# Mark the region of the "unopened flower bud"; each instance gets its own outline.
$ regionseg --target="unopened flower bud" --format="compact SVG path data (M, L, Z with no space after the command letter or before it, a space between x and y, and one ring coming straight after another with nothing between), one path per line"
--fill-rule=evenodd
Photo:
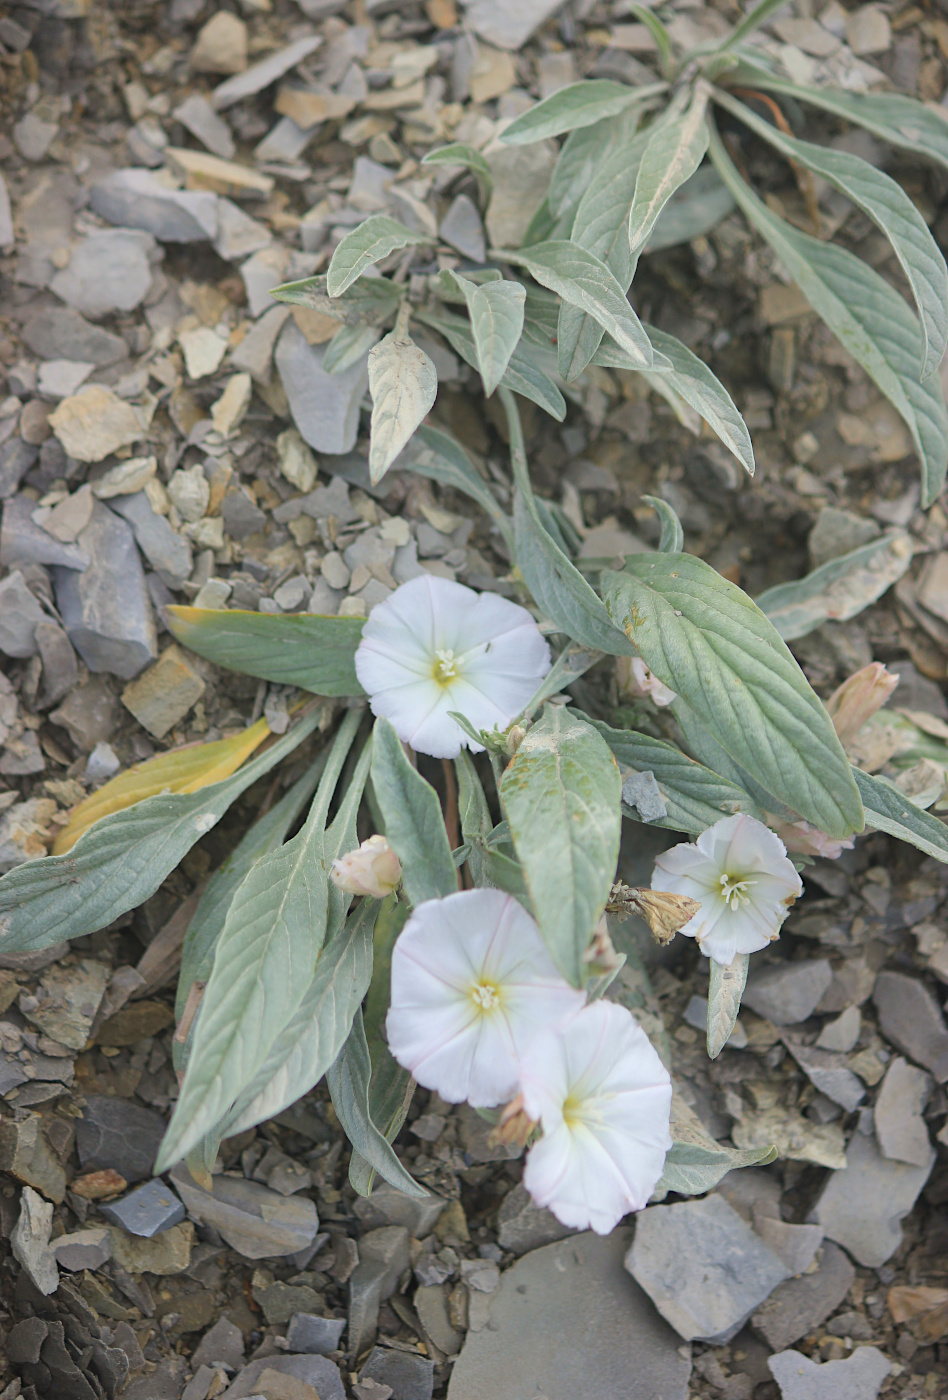
M617 680L620 693L630 698L650 698L657 707L664 707L673 703L677 698L677 694L657 678L649 669L641 657L620 656L617 660Z
M504 744L505 752L511 756L515 755L523 741L526 735L526 730L521 724L514 724L507 730Z
M333 860L330 876L334 885L344 892L380 899L392 892L401 880L402 871L399 859L383 835L374 835L362 842L359 848Z
M609 933L604 915L600 920L589 944L583 954L583 960L587 967L588 975L595 977L606 976L617 972L625 960L624 956L617 953Z
M488 1145L525 1148L539 1123L531 1118L526 1113L522 1094L518 1094L502 1111L497 1123L488 1137Z
M898 683L899 676L888 673L883 663L873 662L853 674L836 689L825 704L832 719L839 738L844 746L851 742L863 725L887 702Z
M789 852L831 860L837 859L844 850L852 849L855 842L854 835L844 839L834 838L802 819L794 823L782 821L768 815L768 823L780 838Z

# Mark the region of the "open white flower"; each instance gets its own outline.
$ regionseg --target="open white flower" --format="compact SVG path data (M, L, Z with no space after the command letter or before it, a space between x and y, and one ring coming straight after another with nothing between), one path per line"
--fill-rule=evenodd
M517 1090L521 1056L539 1031L558 1024L584 1004L584 993L569 986L554 965L533 919L513 897L494 889L477 889L422 903L410 917L394 948L391 970L391 1004L385 1028L391 1053L419 1082L449 1102L469 1101L474 1107L493 1107L511 1098Z
M576 1013L558 1032L548 1031L537 1037L524 1058L521 1085L524 1112L542 1126L542 1137L529 1149L523 1183L537 1204L548 1208L564 1225L608 1234L626 1213L644 1208L660 1176L671 1141L669 1127L672 1092L669 1074L643 1031L624 1007L601 1000Z
M700 835L695 843L682 843L657 856L652 889L690 896L701 904L699 912L680 930L683 935L695 938L703 955L728 966L738 954L750 954L767 946L777 936L793 902L802 892L802 883L779 837L755 818L741 814L722 819Z
M462 714L476 730L505 729L527 704L551 666L550 649L528 611L494 593L477 593L467 587L433 575L422 575L404 584L370 612L355 658L356 675L369 696L373 714L389 719L399 737L418 751L436 757L455 758L463 747L481 751L450 716L451 710Z

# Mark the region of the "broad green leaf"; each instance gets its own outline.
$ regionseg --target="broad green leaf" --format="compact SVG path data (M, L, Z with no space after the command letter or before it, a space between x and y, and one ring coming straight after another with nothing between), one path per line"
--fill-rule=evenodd
M711 165L701 166L687 182L679 188L664 207L644 249L643 254L650 254L689 242L708 233L720 223L735 207L734 199Z
M326 373L333 374L341 373L365 358L378 341L379 333L376 328L364 325L343 325L327 344L322 363L322 368Z
M558 294L563 300L587 313L627 352L638 369L662 368L666 364L662 356L656 356L641 323L629 304L624 289L607 266L597 257L567 240L552 240L518 251L497 250L496 257L525 267L536 280Z
M340 725L306 821L299 833L281 848L260 858L236 890L217 944L213 966L201 1004L185 1079L155 1167L161 1172L187 1154L205 1134L213 1130L253 1080L309 987L326 933L328 905L328 864L324 844L326 815L338 777L362 717L359 711L349 711Z
M98 930L150 898L196 842L216 825L235 799L297 747L319 724L323 711L317 708L294 725L288 733L226 780L192 794L165 794L148 798L129 809L105 817L81 837L69 854L35 859L13 869L0 879L0 953L33 951Z
M911 563L913 550L910 538L904 531L895 531L828 562L798 581L771 588L757 598L757 604L773 623L782 638L787 641L805 636L828 620L843 622L852 618L884 594L886 590L905 574Z
M529 730L499 783L499 795L541 932L557 966L575 987L584 985L583 954L606 904L615 876L621 827L620 804L621 782L618 767L604 740L591 725L560 706L547 705L540 720Z
M628 556L625 573L603 573L606 608L638 648L648 667L683 699L728 754L780 800L831 836L844 837L863 828L862 805L848 764L830 718L772 623L737 586L727 581L705 562L688 554Z
M948 825L913 803L898 789L884 779L853 769L854 777L864 803L867 827L887 833L915 846L941 862L948 862Z
M385 822L385 834L402 863L404 888L412 905L458 892L458 884L439 800L434 790L410 763L400 741L388 720L381 718L375 722L371 775L374 792Z
M661 522L661 534L658 548L661 553L681 553L684 548L684 533L679 517L670 504L660 497L643 494L642 501L654 509Z
M699 81L685 110L672 109L650 127L649 140L641 156L629 220L629 242L633 259L646 244L663 208L671 197L695 172L703 159L708 147L710 133L706 116L709 89Z
M522 334L524 319L525 290L521 284L507 280L491 281L479 287L465 277L455 273L453 279L464 295L468 310L476 353L478 371L482 380L485 396L490 397L502 379Z
M747 812L758 817L762 815L743 787L689 757L674 745L636 731L614 729L603 722L583 716L601 734L620 766L620 771L652 772L667 807L667 817L656 820L655 825L697 836L724 816Z
M948 344L948 271L944 258L916 206L895 180L851 152L803 141L780 130L743 104L721 92L716 99L750 128L790 160L798 162L830 182L857 205L886 234L908 281L922 325L924 353L919 377L925 378L939 366Z
M372 484L378 483L434 405L438 384L436 368L429 357L406 335L399 336L394 332L384 337L369 353L368 362L369 388L373 403L370 430L369 469Z
M631 105L641 103L667 90L666 83L649 84L637 88L603 79L592 79L571 84L538 103L507 126L499 138L504 144L513 145L529 144L594 124L618 115Z
M465 494L477 502L490 517L513 551L512 523L501 508L488 485L479 474L463 448L449 433L431 425L423 425L416 433L405 460L399 465L402 470L410 470Z
M566 403L556 383L537 365L532 346L522 343L514 349L501 381L503 386L537 404L558 421L563 421L566 415ZM439 316L418 313L416 319L438 331L472 368L478 369L477 355L470 325L464 319L443 313Z
M672 389L703 418L749 473L754 474L755 462L751 437L742 416L727 391L705 363L673 336L648 325L645 329L655 350L661 353L671 365L671 369L659 374L649 374L648 383L659 392L665 384ZM636 365L613 343L606 339L592 362L607 367L637 369Z
M652 1200L660 1199L671 1191L687 1196L703 1194L713 1189L730 1170L757 1165L765 1165L776 1159L775 1147L768 1147L738 1150L711 1138L695 1114L684 1105L677 1093L673 1096L671 1129L673 1144L666 1157L663 1174L653 1193Z
M239 610L221 610L172 605L166 609L167 624L177 640L192 651L228 669L284 685L293 685L325 696L357 696L363 693L355 673L354 659L365 619L302 614L270 614Z
M357 1009L349 1036L339 1056L326 1075L335 1112L353 1147L369 1166L393 1186L411 1196L424 1198L428 1193L416 1183L397 1158L387 1138L372 1119L369 1100L372 1066L361 1013Z
M428 152L422 159L422 164L451 166L460 165L470 169L477 179L479 193L482 205L486 205L489 201L493 187L493 177L490 167L481 152L469 145L459 142L455 142Z
M430 235L418 233L386 215L372 215L345 236L335 249L326 274L326 287L330 297L337 298L369 268L399 249L437 241Z
M230 777L271 733L266 720L262 719L240 733L227 739L188 745L158 755L132 767L111 780L75 807L53 846L53 855L64 855L91 826L105 816L122 811L143 800L162 793L192 793Z
M707 1053L711 1059L717 1058L734 1029L740 1008L741 999L746 982L750 959L748 954L738 954L727 967L710 958L710 971L707 1024Z
M920 385L917 370L923 359L922 328L904 299L878 274L844 248L809 237L774 215L741 179L718 136L713 136L710 149L715 165L751 224L763 235L818 314L896 408L908 426L922 465L922 505L930 506L943 487L948 461L948 412L936 375Z

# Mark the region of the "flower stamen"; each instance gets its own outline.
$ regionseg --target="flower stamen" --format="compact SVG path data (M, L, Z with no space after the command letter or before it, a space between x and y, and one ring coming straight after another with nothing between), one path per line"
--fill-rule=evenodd
M436 650L433 671L434 679L442 685L446 685L458 678L459 673L458 666L460 658L456 657L454 650L449 647Z
M470 995L476 1006L483 1012L492 1011L496 1009L500 1002L500 993L494 984L486 982L481 982L474 985L471 989Z
M757 883L755 880L737 878L726 872L720 875L719 883L722 898L730 909L737 910L743 905L750 902L751 897L747 892L749 888Z

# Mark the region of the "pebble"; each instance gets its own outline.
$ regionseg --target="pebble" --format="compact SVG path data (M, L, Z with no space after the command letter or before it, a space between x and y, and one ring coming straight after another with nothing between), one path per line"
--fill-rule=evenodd
M307 1285L296 1285L275 1281L269 1271L261 1270L254 1273L252 1281L252 1297L261 1308L268 1325L284 1326L296 1312L320 1306L323 1300L320 1294Z
M86 1269L95 1270L111 1258L111 1240L107 1226L87 1228L71 1234L66 1234L58 1237L53 1244L53 1252L58 1265L72 1272L80 1272Z
M207 98L195 91L173 110L172 115L178 121L213 154L223 159L231 159L237 150L231 131L225 122L214 110Z
M892 31L890 21L885 11L881 6L869 4L852 11L847 18L845 31L847 43L854 54L860 57L883 53L890 48L892 41Z
M560 1240L576 1232L564 1225L549 1211L536 1205L522 1184L518 1184L504 1197L498 1216L498 1242L502 1249L520 1256Z
M78 537L77 545L90 560L89 567L81 573L61 567L55 570L56 601L70 642L92 672L107 671L129 681L158 655L156 630L150 598L131 527L99 501L95 502L91 520Z
M246 24L236 16L226 11L218 11L199 31L189 57L189 65L194 72L231 75L243 72L247 68L248 40Z
M35 634L36 626L47 622L47 614L27 585L22 572L16 569L0 582L0 651L9 657L24 658L34 655L38 649Z
M879 1147L886 1158L923 1168L930 1162L932 1150L927 1127L922 1112L932 1090L931 1076L897 1056L890 1062L874 1106L874 1124Z
M862 1265L872 1268L882 1267L902 1241L901 1221L911 1210L930 1173L935 1160L935 1151L931 1150L927 1165L915 1166L889 1160L880 1153L874 1138L857 1131L850 1142L846 1154L846 1167L831 1173L810 1217L822 1226L826 1236L840 1244Z
M88 1093L82 1115L76 1122L76 1142L81 1166L85 1172L112 1168L129 1182L137 1182L150 1177L159 1146L164 1135L165 1123L160 1115L124 1099Z
M243 1363L244 1351L243 1332L226 1316L219 1319L202 1338L191 1357L191 1365L195 1369L203 1365L223 1364L232 1370L239 1370Z
M91 186L89 197L92 210L112 224L122 227L143 229L162 242L190 242L211 240L217 236L218 222L217 201L214 195L205 191L179 190L169 187L151 171L134 166L113 172Z
M134 494L142 490L147 482L153 479L157 472L157 460L153 455L127 459L111 468L92 483L92 491L97 498L105 500L118 496Z
M478 35L489 43L505 49L514 50L519 49L537 28L561 8L563 0L518 0L514 6L505 0L463 0L467 24Z
M74 543L81 532L88 524L92 516L93 500L90 486L85 484L72 494L65 497L53 507L41 507L33 514L34 521L55 538L64 543Z
M6 500L15 493L23 477L34 465L39 454L35 445L29 444L17 436L11 439L0 448L0 499Z
M442 1283L418 1286L414 1292L413 1303L426 1336L447 1357L454 1357L460 1352L464 1335L455 1329L450 1321L447 1291Z
M345 1318L328 1318L306 1313L297 1313L291 1317L287 1333L287 1342L291 1350L298 1353L317 1354L325 1354L336 1350L346 1325Z
M250 405L252 390L252 381L249 372L240 372L230 377L220 398L212 405L211 416L214 429L223 439L229 436L242 422Z
M503 1396L543 1395L549 1400L571 1400L589 1393L593 1377L596 1400L686 1400L691 1369L690 1350L656 1313L647 1298L621 1266L633 1232L621 1226L606 1238L586 1232L528 1253L503 1275L500 1287L487 1301L488 1323L478 1331L469 1331L449 1381L448 1400L496 1400Z
M815 569L832 560L876 539L881 533L880 528L874 520L863 517L847 510L828 506L821 509L808 538L808 545L811 566Z
M86 781L96 787L116 774L121 766L121 762L110 745L104 742L100 742L95 745L86 762L85 775Z
M214 242L215 251L226 261L234 261L252 254L267 246L272 240L272 235L266 225L252 218L237 205L225 197L218 197L218 232ZM221 150L214 154L223 155Z
M189 378L193 380L202 378L214 373L220 365L227 350L227 341L211 329L203 326L181 332L179 342L184 353L186 370Z
M295 67L323 42L320 36L310 36L298 40L285 47L274 52L258 63L229 79L215 89L212 95L213 106L218 112L264 89Z
M779 1386L782 1400L876 1400L883 1382L892 1370L892 1363L875 1346L860 1346L847 1358L820 1364L796 1351L784 1351L768 1359L768 1366Z
M18 151L23 158L34 163L43 160L59 130L57 123L45 120L33 112L29 112L14 125L12 130L13 140Z
M145 1183L120 1200L99 1207L100 1213L109 1221L131 1234L146 1238L150 1238L186 1220L184 1207L173 1191L159 1178Z
M145 491L127 496L121 496L111 500L111 509L124 518L132 528L138 546L163 583L170 589L178 591L190 576L193 568L192 548L188 540L174 531L165 517L153 510Z
M374 1339L380 1304L392 1296L402 1276L410 1265L409 1231L401 1226L387 1226L368 1231L359 1241L359 1263L349 1279L349 1350L357 1356Z
M305 442L321 453L342 454L352 451L357 438L361 403L368 387L368 374L365 362L358 362L347 370L331 375L321 368L326 347L311 345L291 318L284 325L276 345L275 359L295 424Z
M38 1115L32 1114L24 1120L16 1121L7 1119L0 1123L0 1170L7 1172L25 1185L32 1187L57 1204L64 1199L66 1182L65 1173L43 1130L43 1123Z
M266 1371L276 1372L282 1376L292 1377L313 1388L320 1400L345 1400L345 1391L338 1367L328 1357L308 1354L294 1355L271 1355L251 1361L239 1374L226 1392L226 1400L249 1400L253 1397L259 1397L259 1387Z
M247 487L239 486L228 490L221 504L221 514L227 534L236 540L243 540L264 530L267 522L266 514L260 509ZM207 602L199 604L195 601L195 606L209 606Z
M153 236L143 231L111 229L91 234L74 248L69 263L53 277L49 289L78 312L94 319L119 311L130 311L139 305L146 296L152 279L151 262L157 250Z
M212 1193L205 1191L196 1184L183 1166L178 1166L170 1176L191 1217L199 1223L212 1226L237 1253L250 1259L278 1257L296 1253L312 1242L318 1229L318 1219L314 1203L308 1198L297 1196L284 1197L257 1183L222 1176L214 1177Z
M401 1400L432 1400L435 1362L419 1355L389 1348L374 1347L360 1373L360 1381L372 1380L391 1389L392 1395Z
M317 464L313 453L295 429L286 429L276 437L276 447L279 466L281 473L296 489L305 494L313 490L317 479Z
M50 425L68 455L82 462L96 462L143 437L143 427L133 407L121 399L110 389L101 385L91 385L64 399L49 417Z
M145 1273L168 1276L181 1273L189 1267L194 1237L194 1226L190 1221L175 1225L150 1239L130 1234L123 1229L113 1226L108 1227L111 1241L112 1258L116 1264L132 1273Z
M51 362L62 361L104 367L127 358L128 348L123 338L89 322L79 312L67 307L51 307L38 312L27 321L22 330L22 340L42 361Z
M815 1043L817 1048L845 1053L851 1052L858 1042L862 1025L861 1013L858 1006L852 1005L834 1020L825 1024Z
M789 962L767 967L750 975L742 1002L758 1014L778 1025L793 1025L805 1021L814 1011L832 981L832 968L827 958Z
M91 753L98 743L108 740L114 732L115 708L115 698L105 682L92 675L85 683L69 693L60 706L50 714L51 720L67 729L71 740L81 752Z
M785 1348L817 1329L838 1307L848 1293L855 1278L855 1270L843 1250L827 1240L822 1246L816 1270L789 1279L780 1284L752 1316L752 1325L774 1351Z
M948 1028L934 996L920 980L901 973L884 971L877 977L873 994L882 1033L910 1058L930 1071L938 1083L948 1082Z
M59 1285L59 1275L55 1257L49 1243L52 1224L53 1206L28 1186L24 1186L21 1193L19 1217L9 1239L13 1254L39 1292L47 1296L55 1292Z

